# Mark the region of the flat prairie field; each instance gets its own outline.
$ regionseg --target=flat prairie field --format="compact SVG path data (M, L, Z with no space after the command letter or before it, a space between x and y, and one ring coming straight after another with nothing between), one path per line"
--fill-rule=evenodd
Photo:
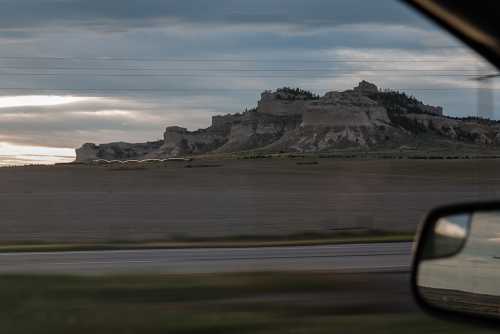
M0 168L0 242L65 242L183 240L191 238L211 238L251 236L282 236L302 234L317 234L354 233L366 231L413 232L424 215L435 206L456 202L497 199L500 193L500 160L494 159L419 160L407 159L364 160L356 159L309 159L273 158L249 160L197 160L189 162L174 161L164 164L115 167L111 165L102 166L70 165L12 167Z

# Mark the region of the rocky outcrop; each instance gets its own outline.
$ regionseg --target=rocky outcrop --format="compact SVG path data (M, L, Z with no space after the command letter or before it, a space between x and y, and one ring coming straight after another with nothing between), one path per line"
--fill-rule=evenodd
M498 140L500 132L499 126L493 122L482 122L472 119L455 119L426 114L406 114L404 117L409 120L413 120L416 124L418 126L422 128L424 132L433 132L442 137L445 137L451 140L466 142L483 145L487 145L500 144Z
M337 92L330 92L316 101L313 101L309 103L303 114L303 126L323 126L346 127L375 127L391 123L390 122L386 109L376 102L354 90L355 91Z
M164 135L164 141L161 150L162 155L169 157L172 156L180 156L188 154L198 154L212 151L224 144L227 140L224 132L205 130L200 130L191 132L184 128L176 126L166 127Z
M360 82L357 87L354 88L353 91L362 95L366 95L379 92L378 88L375 84L367 82L367 81L364 80Z
M297 128L300 124L302 119L300 115L282 115L266 114L262 113L257 110L253 110L246 113L236 122L231 123L229 127L230 129L227 135L227 142L215 151L221 153L234 152L248 150L266 146L274 142L283 136L287 132Z
M292 89L284 87L286 88L279 89L274 92L266 91L261 94L261 98L258 102L257 110L261 113L279 116L302 115L307 109L310 103L310 101L318 99L319 97L305 91L298 89Z
M415 147L420 138L468 143L476 145L500 145L500 125L494 121L472 118L460 119L444 116L441 107L427 105L413 97L397 91L382 91L374 84L362 80L354 89L340 92L333 91L321 96L300 89L282 88L273 92L267 91L263 92L256 108L235 114L213 116L211 127L192 131L176 126L170 126L165 129L164 140L139 144L119 143L97 145L88 143L76 150L78 161L89 161L97 159L118 160L176 157L209 153L225 153L249 150L259 150L269 152L323 152L339 148L356 147L375 148L406 147Z
M76 150L76 162L85 162L99 159L112 160L120 160L141 159L155 158L161 155L159 150L163 144L163 141L157 141L153 142L141 143L136 144L123 142L118 142L98 145L91 143L86 143Z

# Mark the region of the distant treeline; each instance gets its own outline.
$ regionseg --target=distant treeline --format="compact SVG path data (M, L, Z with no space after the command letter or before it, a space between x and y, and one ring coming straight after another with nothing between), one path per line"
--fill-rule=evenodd
M288 100L288 99L292 100L298 98L302 100L316 100L320 98L319 94L315 94L310 91L298 88L282 87L284 88L280 88L275 92L280 93L284 93L285 96L279 94L277 95L277 99L283 99Z

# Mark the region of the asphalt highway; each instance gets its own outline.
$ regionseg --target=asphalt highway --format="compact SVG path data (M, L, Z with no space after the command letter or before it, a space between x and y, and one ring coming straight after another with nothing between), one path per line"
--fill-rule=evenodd
M0 253L0 274L15 273L78 274L148 273L204 273L227 272L270 271L318 270L357 272L372 271L409 271L412 243L403 243L384 243L283 247L231 248L174 249L100 251L13 253Z

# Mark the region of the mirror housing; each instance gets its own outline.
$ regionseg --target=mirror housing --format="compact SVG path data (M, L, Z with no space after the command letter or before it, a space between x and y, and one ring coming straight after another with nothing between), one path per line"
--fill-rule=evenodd
M473 322L487 326L500 324L500 202L487 202L456 205L443 207L433 210L420 226L414 246L414 257L412 266L411 281L413 294L419 306L430 314L462 321Z

